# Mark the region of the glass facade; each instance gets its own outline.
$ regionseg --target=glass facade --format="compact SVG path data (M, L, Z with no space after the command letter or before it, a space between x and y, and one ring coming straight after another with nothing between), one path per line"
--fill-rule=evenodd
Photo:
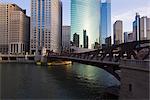
M110 36L111 36L111 4L110 0L105 0L107 1L103 3L102 2L100 7L101 11L101 18L100 16L101 20L100 33L100 37L101 35L100 40L101 44L105 44L105 39Z
M99 42L99 34L100 30L99 32L100 22L100 8L99 10L100 4L100 0L71 0L71 41L73 41L73 34L75 33L79 34L80 41L79 39L80 48L81 47L83 47L83 30L86 30L87 34L89 40L88 45L89 48L94 48L94 46L95 42Z
M140 15L137 13L136 12L135 21L133 23L133 31L134 41L139 41L140 39Z

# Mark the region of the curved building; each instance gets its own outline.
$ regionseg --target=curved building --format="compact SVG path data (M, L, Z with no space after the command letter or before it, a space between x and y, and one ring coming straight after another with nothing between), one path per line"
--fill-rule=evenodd
M73 40L73 34L75 33L79 34L79 44L80 46L78 47L83 47L84 41L83 41L84 39L83 34L83 30L86 30L86 33L88 37L88 47L90 48L94 48L94 46L95 42L99 42L99 38L100 16L100 0L71 0L71 40Z

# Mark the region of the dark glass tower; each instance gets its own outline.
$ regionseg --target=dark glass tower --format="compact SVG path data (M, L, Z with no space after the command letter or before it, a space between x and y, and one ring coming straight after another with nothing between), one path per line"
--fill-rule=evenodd
M136 12L135 21L133 23L133 33L134 41L139 41L140 39L140 15L137 13Z
M83 30L83 46L84 48L88 48L88 37L86 31L87 30Z
M73 36L73 45L77 47L79 47L79 36L76 32Z

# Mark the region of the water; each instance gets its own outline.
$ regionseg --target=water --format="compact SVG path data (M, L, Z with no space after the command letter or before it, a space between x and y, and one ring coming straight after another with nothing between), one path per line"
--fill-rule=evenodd
M50 67L42 66L37 66L33 64L0 64L1 80L1 98L4 99L13 99L11 98L18 99L48 99L99 99L110 99L114 98L117 99L117 96L112 95L108 92L111 92L111 90L114 94L117 90L120 83L115 77L110 74L102 69L98 68L94 66L87 65L76 63L71 64L73 65L59 66L48 66Z

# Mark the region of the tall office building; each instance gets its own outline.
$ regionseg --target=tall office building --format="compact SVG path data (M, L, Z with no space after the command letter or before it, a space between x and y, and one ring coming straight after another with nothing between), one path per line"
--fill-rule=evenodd
M76 32L74 35L73 33L73 46L79 47L79 36Z
M71 41L73 41L73 35L74 33L78 33L80 38L79 43L80 46L83 46L83 29L85 29L86 30L89 41L88 46L90 48L94 48L94 46L95 42L99 42L99 34L100 30L99 32L100 22L100 0L71 0Z
M136 12L135 21L133 23L133 33L134 41L139 41L140 39L140 15L137 13Z
M62 26L62 50L64 51L65 50L69 50L70 48L70 36L71 30L70 26Z
M128 42L128 36L129 32L124 32L124 43Z
M101 44L105 44L105 39L110 36L111 36L111 0L106 0L106 2L101 3L100 10L101 8L101 16L100 19L101 17L100 23L101 21L100 28L100 38Z
M88 37L86 31L87 30L83 30L83 48L88 48Z
M106 47L111 46L111 35L109 38L108 36L105 40Z
M146 21L147 25L147 39L150 40L150 18L147 18L147 23Z
M147 16L143 16L145 17L140 18L140 40L143 40L150 39L150 18L147 17Z
M123 32L123 24L121 20L117 20L113 25L114 37L114 44L121 44L123 41L123 34L122 36Z
M128 41L126 42L133 42L134 41L133 32L129 33L128 34L128 40L127 38Z
M61 39L62 15L62 4L60 0L31 0L31 28L30 33L31 31L30 40L30 52L32 53L37 52L35 53L40 53L42 49L43 48L44 48L48 51L59 52L61 51Z
M15 4L0 4L0 53L4 53L8 54L8 53L12 54L17 53L24 53L28 51L29 43L29 29L30 31L29 17L26 16L26 11L22 9L18 6Z

